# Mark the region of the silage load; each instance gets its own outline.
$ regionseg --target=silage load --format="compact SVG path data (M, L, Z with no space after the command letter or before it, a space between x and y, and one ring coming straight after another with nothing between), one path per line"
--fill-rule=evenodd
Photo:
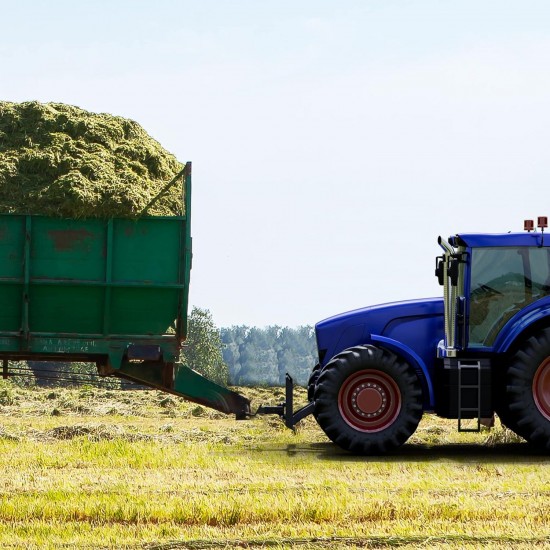
M181 179L173 185L155 202L155 198L182 169L183 165L152 138L134 121L107 114L95 114L67 104L30 102L18 103L0 101L0 212L35 214L72 218L95 217L138 217L152 201L146 215L181 215L183 211L182 188Z

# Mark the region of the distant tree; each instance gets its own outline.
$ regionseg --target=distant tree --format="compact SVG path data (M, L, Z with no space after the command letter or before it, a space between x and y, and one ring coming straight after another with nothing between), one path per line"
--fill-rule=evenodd
M284 385L286 371L290 374L296 382L302 385L306 384L313 366L318 362L314 328L307 326L294 328L275 326L270 326L263 328L239 326L221 329L223 348L223 357L229 368L229 378L231 383L243 385Z
M188 335L183 350L181 359L183 363L190 367L214 382L225 385L228 381L229 370L223 359L222 352L222 345L220 332L214 323L211 314L208 310L194 307L193 308L188 318Z
M248 328L243 326L234 326L230 328L222 328L220 332L221 336L223 360L228 366L231 365L229 372L229 384L238 384L239 373L242 369L241 361L240 348L241 344L245 341Z

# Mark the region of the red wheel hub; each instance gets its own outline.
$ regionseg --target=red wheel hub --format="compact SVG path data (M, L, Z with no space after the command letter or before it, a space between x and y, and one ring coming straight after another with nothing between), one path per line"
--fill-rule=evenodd
M550 420L550 357L544 360L538 368L533 379L533 395L535 403L540 412L546 419Z
M343 384L338 395L338 403L340 412L345 421L354 429L364 432L377 432L388 428L396 419L401 409L401 393L394 379L380 371L372 369L360 371L350 376Z

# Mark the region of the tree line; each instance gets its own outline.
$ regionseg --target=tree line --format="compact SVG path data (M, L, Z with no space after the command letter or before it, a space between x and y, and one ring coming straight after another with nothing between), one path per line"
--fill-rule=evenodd
M280 386L285 384L285 373L289 373L299 385L306 385L311 371L317 360L315 337L312 327L306 326L295 328L272 326L262 328L242 326L234 326L221 329L222 354L224 362L228 365L229 373L229 383L237 385L257 385Z
M261 328L241 325L217 329L209 311L194 307L189 316L189 326L188 335L182 358L185 363L207 377L217 382L233 385L252 385L275 386L284 385L287 371L299 385L306 385L311 371L318 360L314 329L308 325L295 328L276 326Z

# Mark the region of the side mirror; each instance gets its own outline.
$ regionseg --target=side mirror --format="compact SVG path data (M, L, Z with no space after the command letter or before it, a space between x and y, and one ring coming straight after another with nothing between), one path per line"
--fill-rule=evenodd
M439 285L442 286L444 285L444 258L443 256L440 256L436 257L436 263L435 276L437 277Z

